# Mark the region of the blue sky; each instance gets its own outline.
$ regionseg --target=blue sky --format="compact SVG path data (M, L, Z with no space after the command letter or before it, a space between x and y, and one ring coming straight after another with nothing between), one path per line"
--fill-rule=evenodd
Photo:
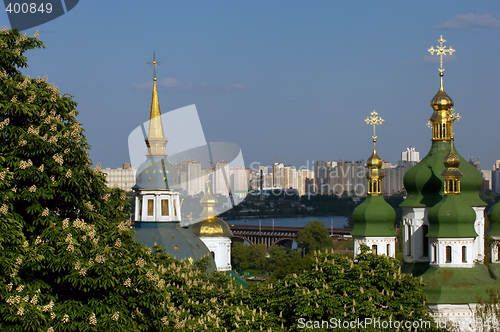
M32 36L38 28L47 48L28 52L30 67L23 72L32 77L48 75L48 81L56 84L63 93L71 94L78 103L79 116L91 147L90 155L94 163L114 168L129 160L127 138L131 131L148 119L151 96L152 69L145 63L151 60L153 50L162 64L157 70L160 103L162 113L192 104L196 105L207 141L235 143L241 147L247 167L253 162L270 165L274 156L281 162L299 167L317 160L348 160L367 159L371 153L371 128L363 121L373 109L386 120L377 130L379 156L395 164L405 148L412 145L424 156L429 151L431 133L426 124L432 112L429 102L439 89L438 57L431 58L427 48L438 45L437 39L442 35L457 52L451 57L445 57L445 88L463 119L455 123L456 148L464 158L480 156L483 169L491 169L491 165L500 155L497 133L500 121L498 98L500 70L500 2L496 1L427 1L293 1L289 0L257 1L104 1L82 0L74 9L61 17L25 32ZM9 26L7 15L4 11L0 16L0 25Z

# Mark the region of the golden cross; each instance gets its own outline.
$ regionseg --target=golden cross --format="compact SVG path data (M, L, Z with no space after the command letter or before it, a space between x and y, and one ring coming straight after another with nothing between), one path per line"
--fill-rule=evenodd
M451 120L454 121L459 121L461 117L457 111L456 115L454 112L454 108L452 108L449 110L450 114L449 112L450 116L449 114Z
M373 134L372 138L375 139L377 138L376 133L376 125L380 125L385 120L380 117L379 117L377 112L374 110L375 111L371 112L371 117L367 117L364 121L369 125L373 125Z
M444 71L443 64L443 55L447 55L448 52L450 56L452 53L456 51L450 45L449 49L446 49L446 46L443 46L443 43L446 42L441 35L439 40L437 41L441 44L435 49L432 45L428 50L433 56L436 51L436 55L440 56L440 68L438 69L441 73Z
M155 54L155 52L153 52L153 59L150 61L146 63L153 67L153 72L155 80L156 78L156 67L163 62L156 61Z

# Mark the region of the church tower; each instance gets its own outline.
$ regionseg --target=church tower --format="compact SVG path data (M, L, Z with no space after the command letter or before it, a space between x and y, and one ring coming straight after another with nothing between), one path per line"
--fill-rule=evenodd
M190 225L191 231L201 239L209 249L216 264L217 271L231 271L231 239L233 235L229 227L224 220L218 218L213 208L218 204L218 200L210 193L210 188L207 183L207 190L205 195L200 201L201 206L204 208L201 216L202 221Z
M428 216L429 230L427 234L431 248L431 254L430 265L440 267L466 267L471 268L475 266L474 258L477 257L475 241L478 235L474 228L475 219L476 215L474 209L463 201L461 195L461 181L462 173L459 168L460 163L460 159L453 147L453 138L452 136L451 149L444 159L444 163L445 169L441 174L444 184L443 199L429 210Z
M437 48L431 47L429 53L440 55L440 66L439 70L440 86L438 91L430 102L433 112L427 125L431 128L431 149L425 157L405 174L404 185L408 196L400 206L403 211L403 258L406 263L432 263L431 250L431 245L428 234L430 230L428 216L430 209L442 200L445 193L444 180L442 174L445 168L444 159L452 151L453 129L454 121L459 120L460 116L454 113L454 103L444 90L443 80L444 72L442 65L442 57L447 54L452 54L455 50L442 45L445 41L442 37L437 41L441 43ZM460 163L458 169L462 175L460 179L460 196L464 203L473 208L475 212L474 230L477 234L472 242L474 247L472 261L482 261L484 257L484 210L486 205L479 197L479 192L483 181L481 172L467 162L454 150Z
M375 126L385 121L379 116L377 112L373 111L370 117L365 120L369 125L373 125L373 150L372 154L367 161L367 166L368 170L366 175L368 186L366 199L354 210L353 215L354 227L351 234L354 239L354 256L358 255L361 251L361 245L367 245L373 254L384 254L390 257L395 257L396 233L394 227L394 223L396 216L395 210L386 202L382 195L382 180L384 176L382 169L382 159L377 155L376 148L376 137Z
M481 173L458 154L454 141L453 124L461 118L453 109L454 103L444 90L443 78L444 70L442 64L443 56L454 53L454 49L443 46L444 40L441 35L437 49L430 47L429 52L440 56L440 88L430 103L433 111L428 123L431 130L431 148L427 155L405 174L404 181L407 197L400 205L403 211L403 270L421 279L423 283L423 290L429 298L427 305L432 315L438 319L453 320L460 319L464 321L473 317L478 297L486 300L488 288L498 288L497 282L492 276L491 267L484 266L484 211L486 204L478 197L483 180Z
M147 160L137 169L136 185L132 188L135 192L135 214L134 218L135 224L134 228L136 232L134 239L151 248L157 244L163 247L169 255L180 260L185 259L191 263L209 254L208 249L200 239L186 228L181 227L181 206L177 189L180 189L176 168L167 160L166 145L168 141L165 137L162 122L157 90L156 67L159 63L153 54L153 59L150 63L154 68L153 90L147 139L145 139L147 147ZM214 269L213 260L210 269Z

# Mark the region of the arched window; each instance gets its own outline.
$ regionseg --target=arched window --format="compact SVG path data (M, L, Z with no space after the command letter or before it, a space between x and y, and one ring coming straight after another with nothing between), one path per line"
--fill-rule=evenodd
M498 244L497 247L497 260L500 260L500 244Z
M450 246L446 246L446 263L451 263L452 261L452 247Z
M428 225L423 225L422 228L422 256L427 257L428 257L429 253L428 252L429 246L429 242L427 236L426 236L428 232Z
M377 245L372 245L372 252L373 254L377 254Z
M390 245L391 244L387 244L387 246L386 251L387 249L386 253L387 251L387 256L391 256Z
M467 248L466 246L462 246L462 261L463 263L467 263Z
M432 248L433 253L432 262L435 263L436 263L437 257L437 246L435 245L433 245Z

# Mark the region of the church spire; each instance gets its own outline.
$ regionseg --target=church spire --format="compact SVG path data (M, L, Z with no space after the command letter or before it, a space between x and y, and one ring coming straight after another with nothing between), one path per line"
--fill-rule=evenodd
M166 156L166 144L168 141L164 135L163 127L161 119L161 114L157 92L156 66L162 62L156 61L155 52L153 52L153 60L147 63L153 67L153 72L154 80L152 98L150 113L149 125L148 132L148 136L145 140L148 148L147 156L158 157Z
M436 49L432 46L428 50L433 56L435 52L440 58L440 69L438 67L440 79L440 86L439 90L430 103L434 111L427 125L432 128L432 141L451 141L453 133L453 122L460 119L460 115L453 112L453 107L454 103L444 90L443 83L444 70L443 65L443 56L452 55L455 51L452 47L442 46L445 41L442 37L437 41L441 44Z
M453 141L453 137L452 135L451 145L451 149L445 158L444 161L445 170L440 174L443 178L444 184L444 195L455 194L460 194L460 178L462 177L462 173L459 168L460 162L460 158L455 151Z
M377 155L376 148L376 125L379 125L385 120L378 116L378 114L375 110L371 113L371 117L367 117L365 120L366 124L373 125L373 150L372 154L367 161L368 172L366 176L368 181L367 195L382 195L382 189L381 182L384 175L381 169L382 167L382 159Z

